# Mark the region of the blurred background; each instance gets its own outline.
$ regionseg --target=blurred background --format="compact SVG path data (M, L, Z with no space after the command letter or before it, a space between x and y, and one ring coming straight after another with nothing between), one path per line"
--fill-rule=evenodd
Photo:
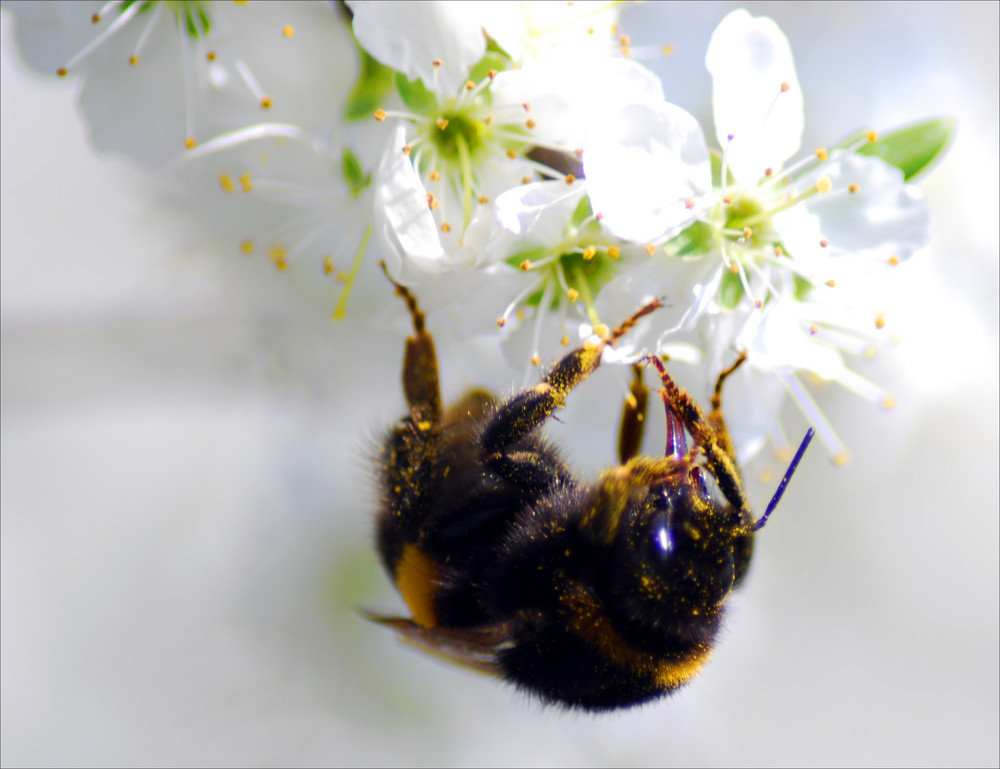
M919 181L937 218L933 248L899 270L898 294L885 299L903 337L862 371L897 394L900 406L887 415L832 387L819 400L854 455L850 467L833 468L821 449L811 450L758 544L751 576L733 600L724 636L703 675L675 697L640 709L597 717L546 710L507 688L415 653L357 615L359 605L392 613L403 605L381 572L371 545L372 455L382 430L402 413L399 373L402 333L352 317L332 324L329 287L277 272L264 260L244 260L140 169L90 150L75 104L75 83L30 73L17 57L9 14L2 14L2 178L0 503L2 507L2 764L7 765L964 765L1000 764L1000 502L998 498L998 7L997 3L748 3L743 7L776 20L790 39L806 101L806 151L868 126L884 130L930 116L954 116L958 134L945 159ZM711 31L735 3L652 3L623 9L623 29L637 45L673 44L672 56L645 62L662 77L668 97L711 126L711 82L702 62ZM621 385L610 376L594 376L553 429L583 473L612 461ZM478 382L505 391L515 384L509 371L485 351L454 341L447 329L437 329L447 398ZM355 301L385 303L385 287L373 282ZM750 494L761 509L774 489L750 479Z

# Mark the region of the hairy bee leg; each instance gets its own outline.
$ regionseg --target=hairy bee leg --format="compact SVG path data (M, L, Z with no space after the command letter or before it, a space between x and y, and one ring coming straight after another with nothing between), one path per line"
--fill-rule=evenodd
M740 511L750 515L750 506L742 487L741 477L732 454L731 441L723 422L721 426L721 435L713 420L706 417L691 396L677 386L659 359L653 356L646 356L640 362L651 363L657 368L665 393L665 399L674 415L679 418L693 438L696 445L703 451L724 496ZM716 385L720 393L723 380L736 368L732 367L722 374ZM712 415L716 413L714 395ZM721 421L721 407L717 413Z
M599 366L604 347L613 345L643 317L661 306L659 300L653 300L623 322L605 339L599 342L585 344L567 354L556 363L546 377L538 385L515 396L500 406L486 425L481 436L481 448L484 460L489 467L504 476L531 485L548 477L540 467L538 473L532 473L531 458L506 455L506 449L539 426L558 409L562 408L570 391L591 374Z
M720 446L726 453L732 461L734 468L738 468L736 460L734 447L726 425L721 406L723 386L727 378L733 374L747 359L747 353L743 351L732 365L719 373L710 401L711 409L708 418L714 429L718 438Z
M650 486L668 483L675 478L687 472L688 463L685 459L672 456L658 457L636 456L625 463L605 471L595 485L595 495L580 522L581 527L593 541L602 544L610 544L618 530L622 514L639 498L647 494Z
M420 308L414 295L404 286L392 279L388 272L384 262L379 263L388 280L394 285L396 295L404 300L411 316L414 332L406 341L402 376L405 397L416 422L420 423L425 422L435 425L440 424L442 409L436 350L432 335L425 329L425 315Z
M624 464L638 454L641 446L644 430L649 391L642 379L643 367L637 364L632 366L633 376L629 394L623 406L618 443L619 463Z

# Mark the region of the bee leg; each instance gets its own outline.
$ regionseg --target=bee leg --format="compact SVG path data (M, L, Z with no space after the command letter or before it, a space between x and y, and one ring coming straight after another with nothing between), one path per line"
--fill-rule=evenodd
M543 463L536 463L534 455L521 457L507 454L506 449L538 427L558 409L563 407L569 392L590 375L599 365L604 348L615 343L643 317L661 306L659 300L653 300L621 324L604 340L582 345L561 358L539 384L514 396L501 405L486 424L480 437L483 460L495 472L522 485L541 486L550 481L551 474Z
M632 367L633 377L629 395L626 399L623 407L621 421L618 444L619 462L624 464L633 457L637 455L641 446L645 423L645 417L649 391L642 381L642 366L637 364Z
M735 451L726 425L721 407L722 391L725 380L739 368L747 359L747 355L744 350L730 367L720 372L715 385L713 394L710 400L711 409L708 418L716 433L720 446L732 461L734 467L736 467Z
M425 316L412 293L405 287L393 280L385 266L385 262L379 264L395 288L395 293L405 301L413 324L414 334L406 339L402 377L405 396L415 423L440 424L442 410L436 350L432 335L425 329Z
M716 383L716 389L711 401L713 409L709 417L705 416L692 397L678 387L666 371L661 361L653 356L645 356L641 362L651 363L657 368L665 393L665 399L671 411L684 425L704 454L721 490L728 501L742 513L750 514L750 506L742 487L742 480L733 454L731 440L722 418L721 405L721 390L723 382L738 366L742 361L722 373Z

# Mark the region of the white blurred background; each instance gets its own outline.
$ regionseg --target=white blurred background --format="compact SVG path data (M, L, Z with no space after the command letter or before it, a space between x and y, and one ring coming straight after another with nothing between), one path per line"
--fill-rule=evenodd
M382 574L370 543L371 485L366 459L380 431L403 410L398 381L401 333L327 320L333 299L323 289L238 257L137 168L91 151L74 105L75 84L29 73L16 56L9 15L2 16L2 370L2 455L2 764L7 765L879 765L997 765L1000 761L1000 601L998 469L998 5L994 3L748 3L751 13L774 17L791 41L806 101L806 149L831 143L859 126L885 129L930 116L954 116L959 129L945 160L919 181L937 217L934 247L899 271L900 295L886 299L905 336L864 371L899 396L899 408L887 415L831 387L820 400L855 456L851 467L834 469L819 448L811 451L759 542L753 571L733 603L725 635L703 676L675 697L638 710L596 717L545 710L504 687L413 653L356 614L359 605L393 612L402 605ZM702 63L711 30L735 4L650 4L624 9L623 26L635 45L673 43L672 57L647 63L663 78L667 95L710 125L710 79ZM589 473L610 461L621 387L610 377L594 376L552 432L575 443L573 459ZM501 365L457 346L438 328L447 397L476 382L506 390L514 384ZM384 287L373 283L356 300L384 302ZM752 482L750 492L760 507L773 489Z

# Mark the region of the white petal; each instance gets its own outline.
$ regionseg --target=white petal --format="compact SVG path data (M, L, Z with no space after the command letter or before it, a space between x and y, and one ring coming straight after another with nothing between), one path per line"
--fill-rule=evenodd
M684 202L707 192L712 184L708 149L699 124L689 113L667 102L647 103L630 104L615 111L593 128L584 153L584 168L594 212L602 214L602 223L617 236L638 243L655 241L690 221L690 213Z
M374 180L374 209L376 229L385 251L387 263L394 277L402 283L412 283L430 274L440 273L444 266L445 253L438 234L438 229L427 203L427 193L408 156L400 150L405 143L405 127L401 125L395 129L393 140L387 148Z
M426 87L440 94L456 95L467 79L469 68L483 57L486 45L479 16L472 4L452 2L373 2L356 0L348 3L354 15L353 30L361 46L380 62L404 73L411 79L420 79ZM435 73L434 60L440 60L442 65Z
M521 252L541 246L553 246L562 240L573 213L585 192L585 185L581 182L570 184L560 181L545 181L526 185L509 190L496 198L494 227L491 239L486 248L491 262L500 261Z
M750 365L761 371L773 371L802 369L811 371L828 380L839 380L845 377L847 372L839 353L815 340L803 329L799 320L791 308L792 301L773 300L763 311L754 311L737 339L737 345L748 351Z
M729 146L729 166L739 183L750 184L762 178L767 167L776 170L799 149L804 125L803 100L788 40L772 20L764 17L755 18L741 8L728 14L714 31L706 56L706 65L713 77L713 106L717 135L721 147ZM781 93L782 83L788 83L789 91Z
M929 243L931 232L931 214L920 189L904 183L902 171L887 164L880 159L851 154L823 171L834 182L834 192L816 196L808 202L808 211L818 217L820 228L832 249L888 258L895 255L901 262ZM856 193L844 193L851 183L859 185Z

